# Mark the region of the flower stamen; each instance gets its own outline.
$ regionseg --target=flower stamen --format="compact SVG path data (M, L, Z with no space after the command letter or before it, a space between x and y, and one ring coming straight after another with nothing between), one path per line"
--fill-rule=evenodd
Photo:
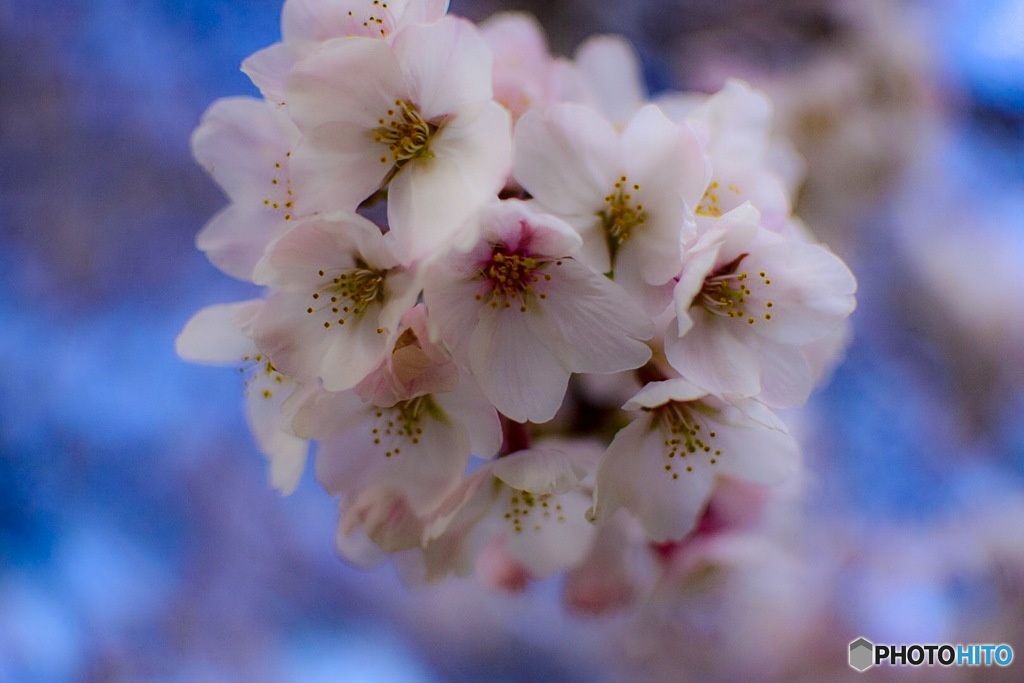
M633 204L633 196L626 176L621 176L619 180L615 183L613 191L605 197L606 208L599 210L596 214L601 220L606 242L608 246L611 262L613 266L618 251L630 238L633 230L647 221L647 214L642 204ZM632 184L632 191L639 191L640 184Z

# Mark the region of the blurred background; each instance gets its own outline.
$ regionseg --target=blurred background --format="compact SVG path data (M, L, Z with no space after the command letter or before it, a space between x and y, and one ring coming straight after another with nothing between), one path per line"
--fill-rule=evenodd
M191 313L206 304L248 298L256 291L217 272L193 246L194 234L227 200L191 159L187 140L205 108L218 97L257 93L237 67L245 56L279 39L279 0L0 0L0 681L499 681L732 680L747 671L787 680L856 677L846 665L846 644L860 635L877 642L1009 643L1024 654L1024 0L536 0L525 2L452 0L452 12L478 20L504 8L533 11L548 31L553 52L566 55L588 34L622 32L638 45L651 93L671 87L714 91L728 75L745 78L776 99L779 131L791 136L808 165L797 213L848 262L861 282L853 339L844 362L804 410L787 416L804 439L810 481L778 544L725 556L718 589L697 590L656 613L587 617L563 610L557 579L509 596L465 579L427 590L404 587L389 567L367 572L346 567L334 554L335 505L308 473L295 496L283 498L267 486L263 459L248 436L236 370L191 366L176 359L172 341ZM978 677L1020 680L1021 660L1005 671L918 671L919 679Z

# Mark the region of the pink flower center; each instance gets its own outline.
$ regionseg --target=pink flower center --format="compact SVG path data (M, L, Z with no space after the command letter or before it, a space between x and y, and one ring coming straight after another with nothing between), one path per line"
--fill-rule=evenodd
M741 262L749 255L744 252L728 263L719 267L707 276L701 289L694 301L712 314L729 318L746 319L748 324L754 324L756 319L747 306L747 299L754 293L748 285L752 278L749 272L739 270ZM773 318L770 309L774 308L774 302L768 301L763 304L766 310L760 317L765 321L769 321ZM758 271L757 276L765 288L771 285L771 279L765 271Z
M529 297L535 293L534 285L542 279L550 282L551 274L538 272L550 261L546 259L540 259L515 252L510 254L503 245L494 249L491 257L483 266L481 270L484 278L490 286L491 291L490 306L496 308L500 306L509 309L514 301L518 301L521 313L526 311ZM542 299L546 298L546 294L541 292L537 295ZM561 266L561 261L557 260L554 265ZM477 295L477 300L482 300L483 295Z

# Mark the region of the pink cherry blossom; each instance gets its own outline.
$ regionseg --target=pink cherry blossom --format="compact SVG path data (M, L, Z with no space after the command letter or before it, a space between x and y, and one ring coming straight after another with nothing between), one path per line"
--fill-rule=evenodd
M472 225L477 241L468 252L453 252L430 268L425 280L424 296L433 333L447 345L455 359L470 369L487 398L504 414L514 420L543 422L552 418L562 401L571 372L615 372L640 366L650 357L650 350L641 340L651 337L653 326L621 288L576 258L581 238L559 219L538 212L529 204L514 200L493 203L480 212Z
M670 323L665 337L665 352L669 362L684 377L713 394L737 396L757 396L772 406L793 406L805 401L815 378L802 347L837 331L853 310L856 282L846 265L825 248L794 237L784 237L761 227L757 210L745 203L719 219L700 219L700 236L685 249L683 270L675 291L676 320Z

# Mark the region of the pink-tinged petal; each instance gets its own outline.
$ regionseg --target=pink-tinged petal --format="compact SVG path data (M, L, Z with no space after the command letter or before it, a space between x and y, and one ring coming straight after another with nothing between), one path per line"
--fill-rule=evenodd
M694 319L694 326L682 337L666 336L665 351L669 364L687 380L711 393L744 396L754 396L760 391L759 368L751 334L745 335L741 338L731 329L733 325L723 324L723 319L700 308L690 312Z
M444 343L457 361L468 358L470 339L479 321L479 302L475 299L477 295L485 296L488 288L484 282L443 277L443 267L439 267L437 273L428 276L423 293L428 312L428 323L433 341Z
M263 199L279 191L272 181L281 178L283 165L287 163L287 154L298 141L299 132L284 113L267 102L249 98L229 98L216 101L204 114L201 124L192 135L191 142L194 157L234 201L253 203L253 207L262 206Z
M196 246L205 253L211 262L225 273L242 280L252 280L256 265L264 255L268 245L287 231L292 224L284 219L280 212L267 210L263 207L253 207L236 202L217 214L201 229L196 238Z
M547 266L544 272L551 275L552 280L542 283L546 298L538 301L544 317L527 316L526 321L532 331L548 342L550 351L560 358L567 369L573 372L611 373L638 367L650 360L652 350L642 341L653 336L654 329L650 319L618 285L574 259L563 259Z
M565 494L551 496L546 502L549 507L534 506L528 515L520 518L521 524L518 528L506 521L504 537L505 547L509 557L521 564L534 577L543 578L574 565L583 559L592 545L597 528L587 522L585 515L590 499L577 490ZM516 501L517 491L511 491L512 500ZM501 511L502 506L496 506L496 511ZM514 509L515 502L508 509Z
M341 504L342 513L338 531L347 537L353 535L357 530L361 531L381 549L389 553L416 548L421 545L424 524L422 518L411 508L403 493L381 488L373 488L347 498Z
M491 467L491 472L512 488L534 494L563 494L576 489L589 472L586 462L580 457L551 446L540 446L535 448L519 451L495 461Z
M757 413L749 404L753 401L741 402L743 409L731 406L724 406L715 414L708 417L706 427L717 431L714 446L721 453L716 455L715 467L720 473L759 484L774 485L790 480L798 474L800 463L799 447L794 438L783 430L769 428L745 413Z
M402 260L407 263L423 259L436 252L455 237L467 219L485 203L495 197L507 179L511 158L510 123L508 112L494 102L488 102L461 110L436 133L430 145L431 155L409 161L389 185L388 220Z
M518 422L530 421L540 423L550 420L560 407L567 387L569 374L557 357L531 332L518 310L508 309L497 310L486 307L471 337L469 344L469 365L484 394L501 413Z
M258 352L249 332L253 320L264 303L261 299L228 304L216 304L202 309L192 316L176 339L175 346L177 354L185 360L204 363L229 364L238 363L255 356Z
M286 83L296 62L296 53L293 48L283 43L278 43L253 53L242 62L242 70L259 90L266 100L277 105L285 104L286 98Z
M580 45L575 54L576 65L584 75L593 104L611 121L626 122L645 100L645 91L640 64L632 44L622 36L612 35L590 37Z
M682 402L687 402L695 400L707 395L707 391L682 378L676 378L667 380L648 383L628 401L623 406L624 410L639 410L645 408L653 408L661 406L671 401Z
M648 545L638 524L626 514L620 514L598 527L595 540L587 557L568 571L563 591L564 601L571 611L595 615L626 607L642 594L648 578L654 576L652 555L648 550Z
M371 409L354 391L332 392L320 390L307 397L295 411L291 426L295 434L304 438L324 440L332 438L347 430L356 428L359 424L367 419L366 412Z
M446 115L470 105L491 99L492 93L491 77L492 59L491 51L471 21L447 15L434 24L411 26L394 38L394 53L402 69L413 100L426 120Z
M519 252L556 258L571 256L581 248L582 240L577 232L563 220L542 211L535 202L508 199L493 202L482 209L477 219L480 224L480 238L488 243L503 243L509 252ZM486 245L481 254L487 259L491 247Z
M761 374L761 392L758 397L770 406L779 407L794 407L804 404L807 400L813 385L810 367L800 347L763 340L758 347L758 358Z
M350 124L362 132L375 129L388 110L394 108L396 99L408 96L402 72L389 44L378 40L357 37L335 39L327 42L316 52L297 64L288 83L287 101L290 114L301 130L305 132L327 124L344 123Z
M337 122L322 125L310 131L297 146L291 158L291 172L296 194L302 197L304 208L309 212L354 211L362 201L375 192L392 166L390 154L386 147L375 141L368 129L346 122Z
M606 523L617 509L625 508L638 519L651 539L657 542L678 539L692 529L713 488L715 476L710 467L693 467L690 472L678 457L669 459L665 451L664 441L670 437L652 422L655 418L644 415L619 431L598 465L593 507L587 515L599 524Z
M543 111L531 110L520 119L514 132L514 177L546 209L564 218L576 216L593 218L620 172L617 156L618 137L612 125L596 112L582 105L562 104Z
M434 395L434 399L447 415L456 416L468 434L472 453L482 458L489 458L495 455L502 444L503 434L499 416L478 388L474 379L466 373L461 373L458 385L451 391Z

